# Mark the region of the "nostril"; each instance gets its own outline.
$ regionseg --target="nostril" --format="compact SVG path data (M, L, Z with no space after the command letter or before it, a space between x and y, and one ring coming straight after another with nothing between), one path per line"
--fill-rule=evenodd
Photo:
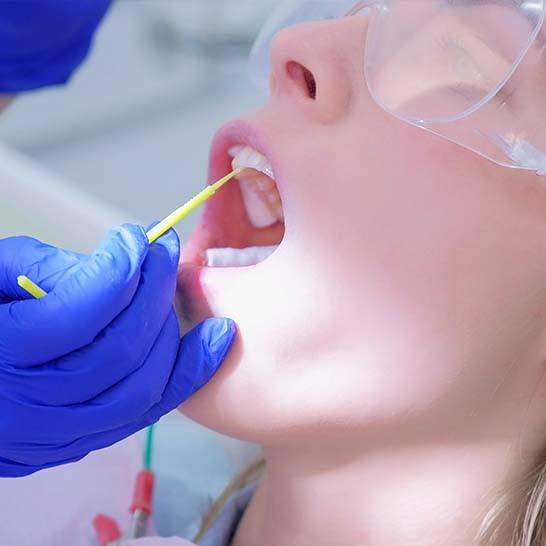
M317 92L317 88L316 81L314 76L308 69L304 68L304 75L306 83L308 88L309 95L314 101L316 98Z
M315 100L317 96L317 85L316 80L312 72L302 65L294 61L289 61L286 66L287 76L298 83L305 92L308 98Z

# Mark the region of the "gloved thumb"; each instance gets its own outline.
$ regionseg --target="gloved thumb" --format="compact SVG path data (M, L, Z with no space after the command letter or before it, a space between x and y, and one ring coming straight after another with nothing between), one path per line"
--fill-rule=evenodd
M157 419L176 408L209 382L221 366L233 344L236 334L236 324L230 319L209 319L191 330L181 341L175 366L162 398L157 407L152 409L160 412Z

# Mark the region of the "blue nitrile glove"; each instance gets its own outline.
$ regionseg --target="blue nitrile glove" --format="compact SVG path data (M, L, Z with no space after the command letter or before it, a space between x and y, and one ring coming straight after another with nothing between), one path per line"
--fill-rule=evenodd
M233 341L236 329L232 321L221 319L208 320L180 339L178 320L173 310L180 244L173 230L150 247L143 228L127 225L112 231L92 256L84 256L56 249L29 238L0 239L0 477L23 476L42 469L78 460L90 452L110 445L153 423L176 407L209 381L225 357ZM44 299L34 300L17 285L17 276L26 275L49 293Z
M90 50L94 33L110 5L110 0L0 0L0 94L11 94L53 85L64 84L85 58Z

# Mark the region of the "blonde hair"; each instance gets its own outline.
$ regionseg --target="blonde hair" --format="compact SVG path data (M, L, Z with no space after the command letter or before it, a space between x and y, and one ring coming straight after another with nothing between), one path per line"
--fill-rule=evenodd
M476 541L474 546L546 546L546 462L542 462L524 479L516 489L502 495L487 514L483 521ZM521 498L519 505L513 506L512 498ZM511 535L511 539L508 544L499 542Z
M218 499L217 499L203 518L201 527L198 533L193 540L194 544L199 544L208 530L209 530L231 496L237 492L245 488L249 485L257 481L265 468L265 459L260 459L251 464L239 474L234 477L224 490Z

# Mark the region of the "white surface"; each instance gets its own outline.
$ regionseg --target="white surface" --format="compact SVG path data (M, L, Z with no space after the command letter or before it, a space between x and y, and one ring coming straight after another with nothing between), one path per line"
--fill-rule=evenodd
M212 137L222 124L259 106L263 99L248 81L246 59L214 62L160 46L151 38L151 29L157 20L166 17L176 26L192 26L183 17L181 6L202 6L201 0L179 0L180 5L169 0L137 1L117 2L97 38L93 53L68 87L41 92L21 97L0 118L0 139L20 149L81 189L145 222L151 222L164 216L203 187L207 174L209 150ZM213 5L222 6L226 20L249 21L243 16L253 3L248 0L232 0L228 2L211 1ZM192 215L179 230L184 236L194 227L198 215ZM219 19L212 19L209 24L218 24Z
M178 36L166 36L171 33L195 32L198 37L214 39L228 33L237 21L246 27L250 36L259 26L259 20L264 18L268 3L275 0L260 0L266 8L257 9L255 0L208 0L205 4L200 0L128 0L115 2L99 31L91 55L67 87L39 91L30 94L3 117L0 126L0 138L27 149L50 148L67 145L74 139L102 136L123 125L146 124L181 106L192 111L196 103L211 102L217 98L216 89L221 81L219 77L223 72L229 78L232 68L243 85L246 81L246 59L215 63L194 53L186 53L174 42ZM229 3L238 9L226 10Z
M111 226L131 219L126 214L90 196L64 181L59 177L52 175L45 169L28 158L0 143L0 238L23 234L36 237L49 243L69 249L82 252L92 250L103 235Z
M55 172L60 172L79 187L143 220L148 223L165 216L204 187L207 178L209 149L213 135L224 122L247 110L233 98L239 94L234 88L227 97L218 96L218 101L213 103L196 101L194 109L182 107L163 117L145 124L117 130L98 138L81 141L55 149L49 149L32 153L36 158ZM186 236L193 228L200 214L192 214L181 226L180 233ZM245 103L256 106L257 100L249 98Z
M126 529L129 522L128 509L131 500L134 478L141 467L141 451L138 440L134 437L113 447L93 454L79 462L59 468L46 470L24 478L0 480L0 497L2 501L0 513L0 546L98 546L92 526L93 517L102 512L115 519L122 529Z

